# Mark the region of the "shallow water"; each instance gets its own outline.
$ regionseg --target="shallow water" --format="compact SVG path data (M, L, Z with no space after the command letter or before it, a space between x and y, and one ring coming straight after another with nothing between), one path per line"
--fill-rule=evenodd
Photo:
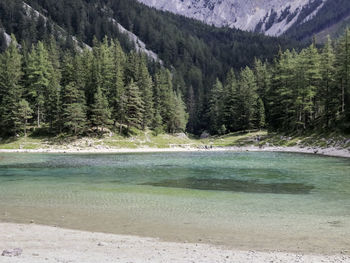
M281 153L188 152L183 153L111 154L87 154L83 155L53 154L0 154L0 221L29 223L31 219L38 223L85 230L158 237L166 240L215 243L245 249L304 251L319 253L334 253L350 248L350 159L345 159L301 154Z

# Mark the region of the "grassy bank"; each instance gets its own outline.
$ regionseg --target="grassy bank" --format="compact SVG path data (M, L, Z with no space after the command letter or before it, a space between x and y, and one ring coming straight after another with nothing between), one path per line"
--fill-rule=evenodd
M265 131L238 132L220 136L213 136L202 139L197 138L183 134L165 134L155 135L149 131L137 131L131 136L121 136L117 134L108 134L98 137L94 136L88 137L69 137L65 136L49 137L37 136L30 134L26 137L9 138L0 140L0 149L7 150L21 150L56 149L69 149L73 148L82 149L117 149L160 148L158 149L181 147L185 148L232 147L257 146L261 147L266 146L290 147L295 146L303 147L334 148L345 149L350 147L350 135L335 133L311 133L303 135L283 135L276 133L269 133Z

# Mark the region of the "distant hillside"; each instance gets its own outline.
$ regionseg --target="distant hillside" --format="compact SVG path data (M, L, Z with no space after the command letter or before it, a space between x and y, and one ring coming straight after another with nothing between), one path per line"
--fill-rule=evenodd
M288 37L301 41L310 40L315 34L317 42L324 42L328 34L332 37L339 37L344 31L346 27L350 25L350 1L346 0L328 0L318 12L316 16L304 23L300 25L296 25L292 27L284 34Z

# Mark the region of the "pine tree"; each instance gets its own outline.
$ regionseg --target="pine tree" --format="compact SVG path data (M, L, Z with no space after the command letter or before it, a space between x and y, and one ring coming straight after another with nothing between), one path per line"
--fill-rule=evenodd
M190 133L194 133L198 122L197 113L197 105L193 88L191 85L188 89L187 96L187 100L186 102L188 115L189 115L187 128Z
M48 52L43 43L39 42L35 48L33 46L32 51L29 55L28 63L26 71L27 76L26 76L29 94L29 98L30 97L36 109L37 126L40 127L41 122L44 118L44 114L45 94L47 91L50 84L50 69L51 67Z
M261 98L259 97L257 100L256 104L255 113L255 128L261 129L266 127L265 109L264 104Z
M342 125L348 132L350 129L350 28L347 28L343 37L341 38L337 47L337 57L336 61L337 71L337 82L338 82L340 97L339 95L340 107L340 116L342 120Z
M48 48L50 64L49 62L49 84L46 91L44 95L45 99L45 105L46 119L49 123L49 127L51 131L58 126L60 107L60 97L61 87L60 83L61 79L61 73L58 48L55 40L51 37Z
M158 97L155 101L155 111L159 110L160 114L168 132L171 132L171 119L174 114L175 104L174 105L172 78L170 71L162 69L156 73L155 82L155 95Z
M112 117L115 126L118 122L119 124L120 134L122 134L122 126L125 122L126 108L126 101L127 101L125 88L124 81L124 66L126 58L124 53L121 47L119 42L116 40L112 42L112 49L114 69L114 78L110 96L111 101Z
M316 119L317 115L317 103L316 98L317 90L320 84L322 78L320 70L320 56L317 49L313 43L306 51L305 63L306 67L305 76L306 84L303 91L303 109L304 113L305 127L309 125Z
M149 74L146 63L146 58L143 56L140 60L138 72L139 72L138 82L138 86L142 95L143 104L145 109L143 116L142 124L142 128L145 129L146 127L150 127L150 126L153 121L154 112L153 99L153 85L151 77Z
M232 68L228 74L226 78L224 89L224 95L221 101L222 104L223 102L223 114L222 116L223 120L223 124L225 128L228 132L232 132L237 130L239 129L237 121L238 119L238 107L237 109L238 103L238 93L237 80L235 74L235 73Z
M341 105L340 110L342 114L345 114L346 95L348 90L350 93L350 28L347 28L344 35L340 40L338 45L337 58L337 65L338 81L340 85L340 101Z
M238 103L239 107L237 108L239 113L238 114L239 118L238 119L239 127L244 130L254 128L254 110L256 103L258 95L257 94L257 89L255 77L253 71L249 67L245 67L247 68L243 69L240 75L239 90L238 89L239 98Z
M173 103L174 107L173 113L168 124L168 128L171 133L179 132L183 132L185 131L188 119L188 115L186 112L186 107L182 99L181 93L179 91L178 93L174 92L172 97L174 101Z
M321 58L320 70L322 77L322 79L318 93L318 97L323 107L322 113L323 117L323 121L326 128L328 128L335 123L338 110L340 107L338 98L340 97L337 91L335 79L336 79L335 56L331 40L328 35L328 39L322 51Z
M86 116L85 105L83 104L84 96L83 92L79 91L79 90L73 81L65 86L63 90L62 101L62 108L63 126L67 132L71 133L71 132L75 135L81 134L84 130L86 126Z
M22 58L18 50L16 38L12 34L12 40L8 48L0 57L0 122L1 126L0 131L4 133L9 133L13 134L19 132L18 122L18 118L19 104L21 100L23 89L20 83L21 78L23 73L22 72L21 64Z
M130 83L127 87L126 90L127 103L126 104L126 121L128 132L129 132L131 127L135 127L136 128L141 129L143 113L144 109L143 106L143 102L141 96L141 94L137 85L132 79Z
M223 114L223 105L222 100L224 92L223 90L223 86L219 79L216 79L216 81L211 91L209 101L209 110L208 114L210 123L210 133L213 134L217 133L222 124L221 122Z
M303 75L298 75L299 72L303 73L304 71L301 61L299 65L300 65L301 70L296 72L295 68L298 63L296 58L296 54L293 50L292 52L288 50L283 53L281 51L278 58L274 63L271 80L271 85L269 89L268 88L267 102L269 106L268 115L268 121L272 128L279 130L290 130L296 128L296 117L298 108L300 108L301 100L296 100L296 97L299 96L299 90L303 90L304 83L304 79ZM296 83L297 79L300 83Z
M18 126L22 128L24 132L25 138L27 135L27 130L28 120L32 118L33 111L30 107L29 103L24 99L22 99L19 103L18 107L19 106L17 114L18 114L17 118L18 122Z
M92 108L91 113L91 120L92 124L98 128L101 127L103 134L103 131L104 127L109 125L112 121L111 120L111 114L110 110L108 106L108 102L106 97L102 92L101 88L99 87L98 87L94 97L94 103L91 108Z
M263 102L265 98L263 97L265 96L270 85L270 74L267 67L267 64L258 59L255 59L254 64L254 69L253 69L257 86L257 91L258 95L263 99Z

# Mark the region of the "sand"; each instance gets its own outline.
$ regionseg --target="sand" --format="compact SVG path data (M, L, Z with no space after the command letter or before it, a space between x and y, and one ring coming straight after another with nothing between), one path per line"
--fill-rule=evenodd
M91 148L87 147L83 148L71 147L65 149L52 147L53 148L47 148L30 150L22 149L14 149L8 150L4 149L0 149L0 153L105 153L142 153L165 152L198 152L221 151L244 152L287 152L302 153L322 155L329 156L350 158L350 149L342 148L337 148L333 147L329 148L307 147L301 147L297 146L289 147L280 147L276 146L268 147L246 146L242 147L219 147L207 148L203 147L199 148L185 147L161 148L138 148L134 149L130 148Z
M165 242L152 238L143 238L135 236L129 236L88 232L64 229L53 227L30 224L26 225L20 224L4 223L0 223L0 253L6 249L22 248L23 252L21 256L15 257L10 257L0 256L0 262L9 263L17 262L26 263L33 262L37 263L46 262L54 262L67 263L82 262L86 263L93 262L100 262L137 263L142 262L163 263L179 262L183 263L192 262L210 263L219 262L232 262L237 263L250 262L263 263L286 262L290 263L297 262L317 263L322 262L350 262L350 257L347 250L343 254L335 255L322 255L300 254L272 251L271 252L243 251L231 249L205 244Z

